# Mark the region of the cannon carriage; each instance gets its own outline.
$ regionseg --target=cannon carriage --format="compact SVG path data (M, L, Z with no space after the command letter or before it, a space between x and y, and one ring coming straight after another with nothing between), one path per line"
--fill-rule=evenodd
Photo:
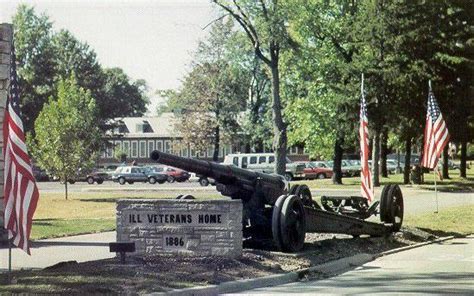
M270 244L279 250L287 252L297 252L303 248L306 233L336 233L353 235L355 237L364 234L374 236L385 236L400 229L402 224L404 207L402 193L398 185L388 185L383 188L380 200L375 202L370 206L363 197L351 196L321 197L321 205L313 199L309 188L305 185L299 185L291 186L282 176L251 171L228 165L224 165L208 161L186 158L162 152L153 151L150 158L159 163L172 166L214 179L218 191L223 195L235 199L241 199L243 204L243 237L246 242L264 246ZM377 214L380 215L381 222L375 222L365 220ZM178 197L182 199L193 198L187 195Z

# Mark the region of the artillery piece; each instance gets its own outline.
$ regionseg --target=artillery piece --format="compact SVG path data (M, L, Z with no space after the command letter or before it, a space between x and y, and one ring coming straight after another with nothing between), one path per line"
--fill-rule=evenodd
M270 243L280 250L288 252L296 252L302 249L306 232L350 234L355 237L364 234L375 236L384 236L399 230L402 224L404 207L402 193L398 185L388 185L383 188L380 200L375 202L370 206L364 198L355 196L321 197L321 206L313 198L307 185L297 185L290 187L288 182L280 175L267 174L243 169L230 165L224 165L208 161L186 158L162 152L153 151L150 158L159 163L175 167L214 179L216 184L216 189L223 195L235 199L241 199L243 204L243 234L244 240L263 245ZM368 221L364 219L380 213L381 223Z

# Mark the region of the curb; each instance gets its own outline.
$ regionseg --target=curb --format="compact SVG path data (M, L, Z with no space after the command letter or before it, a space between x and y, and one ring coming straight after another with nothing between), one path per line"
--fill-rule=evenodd
M260 288L285 284L298 281L306 276L307 274L315 272L322 273L328 276L334 276L345 272L355 267L360 266L381 257L408 250L453 239L455 236L447 236L431 241L398 248L376 254L372 254L362 253L352 256L335 260L311 267L292 272L267 276L258 278L232 281L222 283L218 285L198 286L190 288L178 289L165 292L158 292L147 294L152 296L165 295L173 295L177 296L186 295L214 295L240 292Z
M435 243L442 242L448 240L454 239L454 236L446 236L448 237L443 237L430 241L407 246L394 249L379 253L374 255L374 259L377 258L396 253L416 248Z

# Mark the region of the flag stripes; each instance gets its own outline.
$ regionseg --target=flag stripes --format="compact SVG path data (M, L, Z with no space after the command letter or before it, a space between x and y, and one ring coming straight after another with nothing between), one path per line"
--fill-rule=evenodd
M3 133L4 147L3 151L5 164L4 177L4 201L5 205L4 220L5 227L8 231L8 235L14 245L22 249L30 255L29 240L31 231L32 219L38 202L39 194L36 184L27 150L22 122L20 116L21 114L19 100L19 94L16 70L14 48L12 44L10 74L10 81L3 125Z
M372 185L370 168L368 163L369 153L369 142L368 127L367 106L365 98L363 77L362 75L361 92L360 120L359 134L360 138L361 170L361 192L362 196L366 198L370 203L374 198L373 187Z
M444 148L449 141L450 137L447 127L442 115L438 104L430 87L428 98L426 124L424 134L424 145L422 161L421 165L427 168L434 169L437 165L440 156Z

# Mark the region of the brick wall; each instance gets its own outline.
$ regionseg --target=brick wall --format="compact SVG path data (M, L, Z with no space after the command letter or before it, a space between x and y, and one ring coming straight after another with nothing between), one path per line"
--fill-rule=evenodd
M242 204L240 200L176 200L172 199L164 200L118 200L117 205L117 242L135 242L137 254L173 254L197 256L214 256L239 257L242 253Z
M12 26L9 24L0 24L0 127L3 123L5 105L7 97L7 93L9 77L10 55L10 51L12 39ZM4 207L3 186L4 164L3 153L0 153L0 245L6 245L7 241L6 233L4 230ZM0 152L3 148L3 135L1 127L0 130Z

